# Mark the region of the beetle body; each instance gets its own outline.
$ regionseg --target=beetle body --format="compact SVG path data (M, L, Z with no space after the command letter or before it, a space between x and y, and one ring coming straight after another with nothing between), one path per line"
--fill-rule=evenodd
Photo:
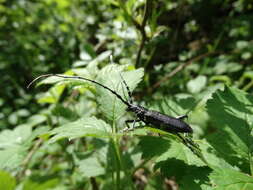
M135 105L130 105L128 108L128 110L133 112L136 114L137 118L144 122L144 123L153 125L157 128L171 133L179 132L186 133L191 133L193 132L191 127L186 123L183 120L166 115L161 113L157 111L149 110L141 106Z
M191 127L181 119L187 116L182 116L178 118L172 117L161 113L157 111L149 110L148 109L138 105L133 104L133 102L129 88L126 83L122 76L121 77L127 89L130 100L129 101L125 100L115 91L100 83L93 80L78 76L69 76L57 74L45 74L47 75L42 75L34 79L28 86L28 88L36 81L41 78L46 77L54 76L62 78L71 79L78 79L88 81L95 84L100 86L109 91L113 94L127 106L127 110L133 112L139 120L144 122L144 123L152 125L156 128L172 133L182 132L183 133L191 133L193 132ZM135 124L136 120L134 120Z

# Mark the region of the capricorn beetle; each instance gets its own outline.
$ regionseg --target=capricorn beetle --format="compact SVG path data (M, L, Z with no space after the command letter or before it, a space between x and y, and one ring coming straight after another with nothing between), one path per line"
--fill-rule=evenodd
M133 129L136 122L140 122L141 121L148 125L152 125L156 128L172 133L192 133L193 131L191 127L185 122L182 120L188 116L185 115L177 117L174 117L166 115L157 111L150 110L144 107L134 104L130 90L126 82L121 75L121 78L126 88L128 93L129 99L129 101L123 99L123 97L117 93L117 92L98 82L90 79L79 76L69 76L58 74L45 74L47 75L42 75L34 79L28 86L28 88L36 81L41 78L47 77L54 76L67 79L76 79L88 81L97 85L109 91L113 94L122 102L127 106L127 111L133 112L135 114L136 118L135 120L129 120L125 122L133 122Z

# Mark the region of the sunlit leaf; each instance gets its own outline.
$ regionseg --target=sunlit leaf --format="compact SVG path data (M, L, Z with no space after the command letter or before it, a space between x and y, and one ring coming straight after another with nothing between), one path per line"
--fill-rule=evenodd
M124 85L120 75L121 74L123 78L126 82L130 89L130 91L134 91L133 90L141 80L143 75L143 69L134 70L125 72L123 72L124 67L120 67L116 65L111 64L106 67L103 68L99 74L98 79L102 84L110 88L116 92L123 97L124 100L129 100L126 88ZM100 108L103 113L108 119L112 120L116 120L125 113L126 105L123 104L117 97L107 90L98 86L97 90L99 95L98 99L100 106Z
M252 152L253 138L251 134L253 117L252 118L253 109L252 105L253 101L253 96L250 95L240 90L234 88L230 88L226 87L224 91L219 90L215 93L213 95L212 99L208 100L207 105L207 110L211 118L212 125L216 129L208 138L209 143L212 145L219 154L219 156L224 158L228 162L232 165L236 165L245 171L248 171L248 165L250 161L249 156Z
M235 189L252 190L253 188L253 180L252 176L250 176L235 170L226 168L217 168L211 173L210 177L211 181L215 184L215 190Z
M101 163L100 164L99 159L94 156L90 156L85 159L84 159L79 162L79 169L83 176L88 177L95 177L100 175L105 174L105 169Z
M25 125L23 126L18 127L13 130L5 130L0 133L0 148L9 148L13 146L20 145L24 144L24 143L31 134L32 132L32 130L30 126Z
M187 88L189 92L193 93L197 93L201 91L206 86L207 80L206 76L199 75L197 78L190 80L187 84Z
M0 133L0 168L3 169L12 169L16 168L21 165L24 159L27 154L28 149L32 146L32 141L38 136L43 133L48 129L44 128L39 128L33 131L32 132L32 128L29 124L27 125L22 125L17 127L13 130L5 130Z
M58 185L59 183L59 179L52 176L48 176L42 177L44 176L38 177L40 176L34 176L36 177L32 177L26 181L25 181L24 185L23 190L35 190L33 189L39 190L43 190L52 189Z
M1 150L0 151L0 169L13 169L17 168L21 164L27 153L27 147L24 147L20 145L18 145L7 149Z
M60 97L64 90L66 86L67 85L62 84L60 85L56 85L51 88L48 92L43 95L43 97L39 98L38 102L41 103L49 103L53 104L58 102L60 98Z
M14 190L16 185L16 181L14 177L13 177L8 173L4 171L0 171L0 189L3 190Z
M110 137L111 129L111 127L102 120L100 120L94 117L90 117L92 118L83 118L73 122L71 122L62 126L56 128L49 132L49 134L53 136L52 137L49 142L52 143L60 139L67 138L70 140L75 139L73 138L78 138L86 136L90 136L103 138Z

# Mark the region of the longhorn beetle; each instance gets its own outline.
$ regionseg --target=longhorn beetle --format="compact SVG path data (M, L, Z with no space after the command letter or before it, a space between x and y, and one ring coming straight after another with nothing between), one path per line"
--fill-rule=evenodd
M127 106L127 111L133 112L136 116L137 119L133 120L129 120L126 122L133 122L133 129L135 124L135 123L141 121L148 125L149 124L150 124L161 130L163 130L167 132L174 133L180 132L183 133L192 133L193 131L191 127L186 123L182 120L187 117L186 115L180 116L176 118L174 117L163 114L157 111L150 110L141 106L137 105L133 103L132 96L129 88L126 82L121 75L120 75L127 90L129 98L129 101L123 99L121 95L120 95L115 91L100 83L93 80L89 79L79 76L69 76L58 74L45 74L47 75L42 75L34 79L27 87L28 88L36 81L41 78L47 77L54 76L61 78L70 79L76 79L88 81L95 84L100 86L105 89L109 91L113 94L122 102Z

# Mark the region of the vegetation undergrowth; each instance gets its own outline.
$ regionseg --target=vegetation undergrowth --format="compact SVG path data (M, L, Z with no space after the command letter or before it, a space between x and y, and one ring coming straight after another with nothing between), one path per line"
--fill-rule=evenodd
M0 0L0 71L1 75L0 110L0 190L61 190L136 189L140 190L171 189L195 190L222 189L249 190L253 189L252 134L253 74L252 70L253 36L252 2L245 0L212 1L186 0L181 1L123 0L77 0L13 1ZM27 84L40 74L59 73L72 76L82 76L97 81L114 90L126 99L128 95L120 75L125 79L132 93L136 104L175 117L188 114L186 121L193 129L193 134L172 134L158 129L154 126L138 122L136 130L124 132L126 119L135 119L132 114L126 111L126 106L108 91L94 84L80 80L51 77L42 80L30 89L26 89ZM108 63L112 54L115 63Z

